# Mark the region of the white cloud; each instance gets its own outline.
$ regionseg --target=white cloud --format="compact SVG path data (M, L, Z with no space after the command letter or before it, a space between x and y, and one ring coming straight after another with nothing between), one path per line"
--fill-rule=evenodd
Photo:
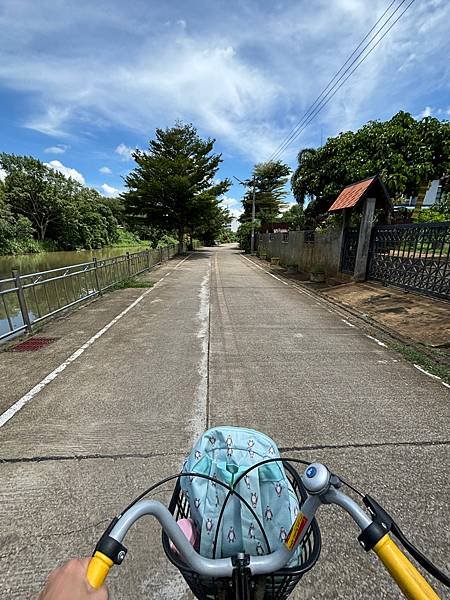
M112 172L110 168L106 166L104 166L99 169L100 174L101 173L106 174L111 174Z
M6 171L0 168L0 181L4 181L7 175Z
M192 6L188 27L181 17L182 2L114 4L105 12L100 4L78 2L68 14L61 3L42 0L38 3L3 0L6 8L1 15L2 35L0 39L0 84L32 96L33 113L26 121L27 126L49 135L64 135L112 125L142 135L151 134L155 127L169 125L177 118L193 122L202 134L216 137L228 155L240 154L250 161L266 160L384 10L386 0L374 0L370 3L359 0L261 2L249 0L235 11L230 11L225 3L212 3L211 10ZM419 102L439 102L431 96L445 88L450 66L442 57L448 46L448 24L450 17L450 2L436 0L424 0L411 8L283 157L294 159L299 146L320 143L320 127L323 123L325 136L357 126L371 118L387 118L401 108L415 112ZM94 30L106 32L99 51L99 40L90 34ZM122 159L129 160L130 149L120 143ZM62 41L63 52L54 52L55 45Z
M432 107L428 106L426 106L423 111L419 114L418 118L420 119L431 116L433 112L433 111Z
M120 143L115 149L115 153L117 153L122 159L127 161L132 159L132 154L135 150L133 148L129 147L122 143Z
M74 179L74 180L83 185L85 185L85 179L81 173L75 169L68 167L64 165L58 160L53 160L48 163L43 163L47 166L63 174L65 177Z
M67 107L50 106L41 114L29 120L25 123L25 127L29 128L54 137L67 137L68 133L64 128L66 121L70 118L71 112Z
M100 188L105 196L110 197L114 197L120 194L121 193L119 189L113 187L105 183L100 186Z
M65 153L69 148L70 150L70 146L65 144L57 144L59 145L49 147L44 150L45 153L54 154L61 154Z

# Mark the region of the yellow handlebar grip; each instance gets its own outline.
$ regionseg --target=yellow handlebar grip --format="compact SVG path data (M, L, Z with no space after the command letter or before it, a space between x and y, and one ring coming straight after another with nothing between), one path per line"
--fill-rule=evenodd
M439 600L439 596L434 591L425 579L403 553L398 547L388 534L387 534L377 542L373 549L408 600Z
M89 584L95 589L101 588L104 583L109 571L113 564L113 560L97 550L94 555L90 560L87 571L87 579Z

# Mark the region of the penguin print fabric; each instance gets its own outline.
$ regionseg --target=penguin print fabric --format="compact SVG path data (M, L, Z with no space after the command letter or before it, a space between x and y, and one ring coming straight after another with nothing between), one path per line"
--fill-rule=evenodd
M183 471L208 475L229 486L233 485L247 469L267 459L281 457L276 444L266 435L251 429L231 427L217 427L206 432L198 441L183 466ZM255 467L236 484L236 491L245 499L255 512L263 526L272 551L284 542L299 510L298 500L286 475L281 461ZM227 502L220 524L215 558L228 557L243 552L253 555L267 554L267 547L261 530L253 514L236 496L232 495ZM180 478L181 488L188 499L192 518L200 533L200 555L212 558L218 520L228 489L215 482L194 476ZM294 556L289 565L298 564L298 556Z

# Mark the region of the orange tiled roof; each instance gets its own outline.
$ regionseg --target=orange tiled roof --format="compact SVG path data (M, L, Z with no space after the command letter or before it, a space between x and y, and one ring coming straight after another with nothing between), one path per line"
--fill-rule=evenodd
M373 182L376 178L376 176L370 178L354 184L352 184L344 188L332 205L328 211L330 212L355 206Z

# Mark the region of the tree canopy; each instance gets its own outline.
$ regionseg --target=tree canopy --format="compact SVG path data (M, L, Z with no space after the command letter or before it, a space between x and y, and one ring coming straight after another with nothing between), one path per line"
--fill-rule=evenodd
M0 229L2 240L0 251L4 253L9 252L37 250L34 240L42 242L52 241L56 247L63 249L96 248L113 243L117 236L117 222L110 207L106 205L103 198L96 190L88 188L50 168L34 157L0 153L0 167L7 173L0 192Z
M148 151L137 150L132 154L137 166L124 180L128 189L123 195L128 220L133 227L152 227L164 233L176 232L179 242L182 242L185 234L209 234L209 229L221 211L220 198L230 187L231 182L226 179L220 182L214 179L222 160L221 155L212 153L215 139L201 140L194 125L177 122L172 128L157 129L155 139L150 140Z
M291 170L286 164L279 160L256 164L253 169L252 178L246 181L247 186L247 190L242 201L244 211L240 217L242 223L251 220L252 216L252 207L253 185L255 189L255 217L263 223L271 222L275 220L281 211L286 205L283 201L287 194L286 186Z
M306 198L312 199L305 212L310 216L318 215L326 212L331 203L345 186L375 174L380 175L393 199L399 201L412 195L417 195L420 185L450 172L450 121L441 121L432 117L426 117L418 121L408 113L401 111L387 121L371 121L355 132L349 131L328 139L323 147L316 149L306 148L300 151L298 157L298 165L292 177L292 191L298 203L303 204Z

